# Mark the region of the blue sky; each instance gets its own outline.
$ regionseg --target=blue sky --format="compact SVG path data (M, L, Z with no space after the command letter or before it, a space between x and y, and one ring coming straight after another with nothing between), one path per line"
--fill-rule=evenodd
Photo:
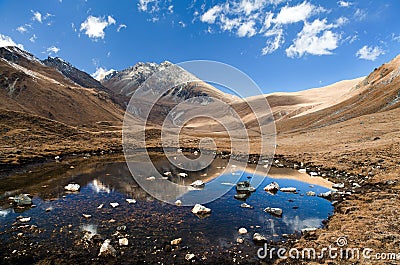
M124 69L140 61L159 63L166 60L176 63L196 59L221 61L238 68L247 74L267 93L278 91L294 91L327 85L340 80L364 76L383 63L389 61L400 53L400 1L366 1L327 1L305 0L300 1L266 0L207 1L201 0L126 0L112 1L90 0L42 0L32 1L0 0L0 45L11 44L22 45L24 49L39 57L58 56L70 62L75 66L92 74L97 70Z

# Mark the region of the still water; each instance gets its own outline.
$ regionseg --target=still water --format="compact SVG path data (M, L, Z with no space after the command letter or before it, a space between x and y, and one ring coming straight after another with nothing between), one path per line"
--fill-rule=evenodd
M251 172L258 177L262 177L261 183L245 202L254 208L240 208L243 202L234 198L236 191L234 185L237 179L247 180L247 171L236 170L230 175L225 172L223 176L219 175L223 170L227 162L222 159L215 159L211 165L201 172L191 173L185 178L172 177L168 180L187 185L198 179L203 179L206 183L206 190L210 182L215 188L219 185L228 191L222 197L204 205L212 210L211 215L203 219L191 213L191 207L180 207L156 200L150 196L136 183L123 158L113 157L111 158L93 158L82 161L63 162L56 166L39 168L16 174L11 174L0 179L0 241L4 251L11 251L19 245L30 244L29 249L38 253L39 259L55 253L63 253L76 249L80 249L84 230L101 235L101 240L110 238L118 246L118 237L122 236L129 238L129 247L124 250L117 249L122 256L129 252L129 257L141 257L140 260L152 262L143 253L165 256L169 255L162 252L166 244L176 238L182 238L182 252L197 252L206 253L238 245L236 241L239 236L245 240L248 255L254 254L257 247L252 241L252 235L257 232L274 241L283 240L282 235L287 234L299 233L301 229L322 226L322 221L332 214L333 208L330 202L317 196L307 196L306 192L313 191L317 194L328 191L331 184L325 180L310 177L295 170L272 168L267 176ZM8 198L21 193L29 193L35 207L17 208L12 205ZM275 194L264 192L263 188L274 180L282 187L297 187L297 193L285 193L279 191ZM283 211L282 217L273 216L262 210L267 207L280 207ZM68 183L77 183L82 187L78 193L70 193L63 190ZM158 158L153 161L161 171L165 171L169 163L163 158ZM97 257L98 245L87 246L86 255ZM243 226L250 232L245 235L239 235L237 230ZM31 217L30 221L23 224L16 220L21 217ZM202 191L190 191L181 198L190 197L190 192L197 193ZM135 199L137 203L129 204L125 199ZM117 207L112 207L109 203L119 203ZM167 168L174 173L174 168ZM90 214L90 218L83 217Z

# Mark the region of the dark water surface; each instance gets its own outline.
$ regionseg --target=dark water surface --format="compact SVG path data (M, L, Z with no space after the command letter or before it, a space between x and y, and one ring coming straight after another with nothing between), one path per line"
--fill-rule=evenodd
M274 241L283 240L282 235L297 233L304 228L322 226L322 221L332 213L333 208L330 202L320 197L306 196L306 191L327 192L328 188L293 179L293 175L299 174L296 170L273 169L273 175L287 175L289 178L278 178L266 177L258 188L246 201L253 209L241 208L242 201L234 199L236 192L234 186L222 197L205 205L213 210L211 215L203 219L191 213L191 207L179 207L155 200L140 188L132 177L123 158L105 159L90 159L79 162L60 163L55 167L39 169L29 172L7 176L0 179L0 252L3 262L20 263L29 263L47 259L58 261L68 259L71 263L89 261L96 262L102 259L97 256L101 243L106 239L111 239L111 243L117 250L117 263L155 263L159 261L169 263L183 261L186 253L194 253L198 259L207 259L210 263L215 256L226 252L228 258L236 261L245 260L257 261L256 252L258 248L252 241L253 234L257 232ZM218 175L218 171L222 170L226 161L218 159L205 171L191 174L186 178L178 180L174 176L172 181L190 183L205 176ZM33 198L33 203L36 207L18 208L10 204L9 197L21 193L29 193ZM298 194L278 192L274 195L266 192L262 189L272 181L276 181L282 187L297 187ZM275 217L262 210L267 207L278 207L283 209L283 217ZM67 193L63 188L69 183L77 183L82 187L78 193ZM83 238L85 230L99 235L95 241L86 242ZM181 236L182 242L179 247L171 249L167 246L170 241ZM226 176L211 181L222 186L233 185L226 181L230 177ZM121 236L129 239L129 247L119 247L118 240ZM238 233L239 227L244 227L250 232L240 237ZM16 219L21 216L32 218L28 223L22 223ZM165 169L167 162L162 159L154 162ZM235 243L238 237L245 238L245 243L241 244ZM125 200L132 198L138 201L134 204L129 204ZM113 208L109 203L119 202L119 207ZM92 215L86 219L83 214ZM242 179L246 179L247 174L243 174ZM237 176L231 178L236 180Z

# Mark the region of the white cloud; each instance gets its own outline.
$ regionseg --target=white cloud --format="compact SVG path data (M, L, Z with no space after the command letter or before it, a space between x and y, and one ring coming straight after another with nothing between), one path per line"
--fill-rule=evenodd
M117 29L117 32L120 32L121 29L127 28L128 27L124 24L120 24Z
M297 34L297 37L289 48L286 49L287 56L292 58L297 57L301 57L305 54L320 55L327 55L332 54L332 50L336 49L338 46L338 42L340 38L340 35L333 33L330 29L338 26L337 25L331 24L327 24L326 19L322 20L316 19L310 24L305 21L302 31Z
M223 31L230 31L240 26L240 20L239 18L235 18L231 19L222 14L220 18L221 24L220 26Z
M170 14L174 13L174 9L173 11L174 6L173 5L169 5L168 7L168 11Z
M81 24L80 31L84 31L85 34L90 38L97 39L99 38L104 39L105 35L105 31L104 33L105 28L111 25L116 23L116 20L110 16L109 15L106 21L104 17L98 17L90 16L82 23Z
M37 38L37 37L34 33L30 39L29 37L29 41L33 43L35 43L35 42Z
M215 21L217 17L222 10L222 7L218 5L215 6L211 8L201 16L200 20L203 22L205 22L211 24L215 23Z
M247 16L251 14L253 12L260 9L261 8L265 5L267 1L263 0L241 0L238 7L239 10L244 11L245 15Z
M139 0L138 7L139 11L148 12L154 12L158 11L158 1L156 0ZM151 9L152 10L149 10L149 6L150 4L154 4Z
M356 56L360 59L374 61L381 55L386 53L378 46L372 47L370 47L366 45L357 51Z
M41 13L36 11L36 12L33 13L32 21L33 20L35 20L39 22L40 23L42 23L42 15Z
M356 9L356 12L354 14L354 18L357 20L361 21L365 19L366 19L367 15L367 11L366 11L362 9Z
M291 6L286 6L282 8L274 20L275 23L280 24L289 24L304 21L311 16L311 14L315 11L317 11L317 8L313 5L309 3L305 2L304 2L300 4L299 5L290 7Z
M266 45L262 50L262 55L266 55L272 53L281 47L281 46L284 42L285 41L283 37L283 29L281 28L276 28L269 30L263 34L267 37L274 37L272 38L267 39L266 44Z
M46 50L48 54L57 54L60 50L61 49L55 46L52 46L46 49Z
M0 47L13 46L15 46L21 49L24 49L23 45L19 44L17 44L8 36L1 34L0 35Z
M108 70L105 69L101 67L98 68L97 67L95 72L91 74L92 77L99 81L103 80L105 77L106 76L111 73L115 71L114 69Z
M255 22L251 20L243 23L242 23L238 29L237 33L238 37L251 37L255 35L256 33L255 26Z
M183 21L179 21L178 24L183 28L187 27L186 26L186 25Z
M338 1L338 5L341 7L349 7L353 4L350 2L342 1Z
M19 26L16 30L21 33L23 33L27 32L27 31L26 27L22 26Z

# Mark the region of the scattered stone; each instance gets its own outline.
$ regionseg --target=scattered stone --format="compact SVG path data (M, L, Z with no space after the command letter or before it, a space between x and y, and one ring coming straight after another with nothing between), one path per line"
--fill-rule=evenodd
M241 206L241 208L246 208L253 209L254 207L246 203L243 203L239 206Z
M116 251L114 247L110 244L111 240L107 239L106 239L101 246L100 249L98 256L102 256L105 257L109 256L116 257Z
M63 188L67 191L73 192L76 192L80 190L80 185L78 184L69 184Z
M194 151L193 154L197 156L198 155L198 151Z
M87 219L91 218L92 216L88 214L83 214L83 217Z
M18 220L22 223L30 222L31 218L32 217L24 217L26 218L21 218Z
M313 191L309 191L305 194L308 196L316 196L316 193Z
M129 242L127 238L120 238L119 241L119 245L122 246L128 246Z
M242 244L244 241L244 239L242 238L237 238L236 242L240 244Z
M172 240L170 244L172 245L170 246L178 245L182 242L182 238L179 238Z
M332 187L332 188L339 189L344 188L345 184L343 183L335 183L337 184L333 184Z
M269 184L265 187L264 188L265 191L274 192L278 191L279 189L279 184L277 182L273 182Z
M255 233L253 236L253 241L259 243L268 241L266 240L268 239L264 236L258 233Z
M328 192L318 194L318 196L324 198L328 199L331 198L332 194L332 191L326 191Z
M313 177L317 177L318 175L318 173L314 172L310 172L310 176Z
M60 161L61 157L60 159L60 156L55 156L55 159L57 162Z
M264 211L276 216L281 217L283 212L282 209L278 208L274 208L268 207L264 209Z
M359 188L362 186L357 183L353 183L353 187L355 188Z
M137 201L134 199L126 199L126 201L130 204L135 204Z
M110 205L114 208L118 207L119 205L119 203L115 202L114 203L110 203Z
M154 176L153 176L146 178L146 180L153 181L156 179Z
M48 208L44 211L49 212L53 210L53 208L51 207Z
M180 177L184 177L184 178L188 176L188 174L186 173L178 173L177 175Z
M246 228L240 228L238 231L240 235L247 234L248 232Z
M309 227L311 228L305 228L301 230L302 233L305 234L303 233L314 231L318 229L314 227Z
M166 172L164 172L163 175L168 176L166 177L171 176L172 176L172 172L168 171Z
M280 191L283 192L295 192L298 190L296 188L292 187L283 187L285 188L281 188Z
M195 257L195 255L190 253L188 253L187 255L186 253L185 260L190 261L194 259Z
M177 200L176 202L175 200L175 205L177 206L181 206L182 205L182 201L181 200Z
M198 180L194 181L194 182L189 185L196 188L202 188L206 185L205 184L202 180Z
M101 209L102 209L104 205L105 204L101 204L96 208Z
M15 197L10 197L17 206L27 206L32 205L32 201L30 197L26 194L21 194Z
M74 169L75 167L71 165L70 168L70 169Z
M304 168L300 169L297 171L300 173L307 173L306 169L302 169Z
M200 215L210 214L211 213L211 209L208 208L202 205L198 204L197 204L193 207L192 212L192 213Z

